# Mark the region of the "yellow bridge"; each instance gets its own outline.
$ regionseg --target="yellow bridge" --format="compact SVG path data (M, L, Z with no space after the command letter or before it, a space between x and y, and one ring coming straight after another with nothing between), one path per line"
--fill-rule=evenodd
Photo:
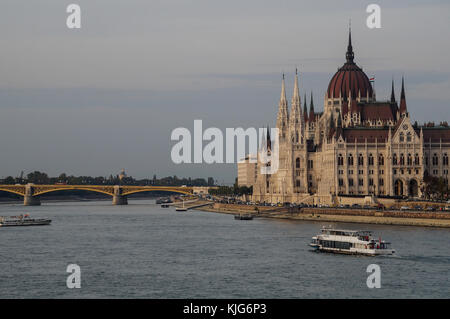
M24 197L24 205L30 206L35 205L40 205L39 195L40 195L52 192L68 190L81 190L101 193L112 196L114 205L127 205L127 196L136 193L154 191L160 191L178 193L189 195L194 194L194 187L160 186L133 186L111 185L46 185L28 184L26 185L0 185L0 191L3 191L16 194Z

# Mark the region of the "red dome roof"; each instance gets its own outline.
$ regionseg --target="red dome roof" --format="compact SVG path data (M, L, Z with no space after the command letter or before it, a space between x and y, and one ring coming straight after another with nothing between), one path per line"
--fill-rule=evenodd
M339 98L339 95L346 99L348 96L350 90L353 97L357 97L360 91L361 97L366 97L368 93L371 98L373 94L373 90L369 79L362 69L355 64L353 60L354 59L354 55L351 42L351 32L349 35L349 42L346 55L347 61L336 73L332 78L329 84L328 90L327 92L328 98Z

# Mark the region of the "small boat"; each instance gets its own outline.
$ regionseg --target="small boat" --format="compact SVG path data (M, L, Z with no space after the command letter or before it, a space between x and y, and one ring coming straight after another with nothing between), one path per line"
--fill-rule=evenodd
M6 216L0 217L0 227L22 226L34 226L49 225L51 222L51 220L46 218L32 218L27 214L23 215L15 216L4 217Z
M165 204L172 203L172 200L168 197L161 197L163 198L159 198L156 200L156 204Z
M381 240L381 236L378 240L372 239L372 232L368 231L346 230L334 229L330 227L323 227L321 233L313 237L311 242L309 245L318 251L344 254L365 255L371 256L382 255L391 255L395 253L395 250L390 248L390 243Z
M234 214L234 219L239 220L252 220L253 218L253 216L249 214L236 214L235 216Z

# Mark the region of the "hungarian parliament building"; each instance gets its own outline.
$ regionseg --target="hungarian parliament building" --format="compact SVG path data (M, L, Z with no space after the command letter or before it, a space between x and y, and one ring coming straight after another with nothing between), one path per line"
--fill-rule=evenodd
M389 98L378 102L370 79L355 62L350 31L345 64L332 76L325 95L323 112L315 112L312 96L308 112L305 95L302 108L297 73L295 77L294 88L289 109L283 76L276 126L278 130L279 161L278 170L272 174L261 174L262 162L258 153L256 164L251 164L248 159L238 164L238 183L253 187L252 200L259 202L282 203L301 203L312 197L314 203L333 202L333 198L341 196L353 197L418 197L422 196L423 179L426 174L443 178L447 181L449 168L450 140L450 128L446 126L426 126L412 125L407 107L404 80L402 80L400 96L396 96L392 81L392 91Z

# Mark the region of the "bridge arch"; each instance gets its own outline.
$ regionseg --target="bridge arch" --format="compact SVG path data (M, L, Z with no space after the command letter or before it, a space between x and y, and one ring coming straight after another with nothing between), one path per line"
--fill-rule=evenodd
M170 188L166 189L145 189L127 190L125 189L122 193L121 195L123 196L127 196L133 194L145 192L156 192L154 191L161 192L169 192L183 194L188 195L192 195L193 193L187 190L186 191L175 188Z
M114 190L110 191L99 189L88 187L80 187L76 186L78 187L73 187L55 188L51 188L43 190L36 190L33 194L33 196L37 196L53 192L65 191L70 190L75 190L90 191L105 194L110 196L114 195L113 191Z
M25 196L25 193L18 190L16 190L8 188L4 188L0 187L0 191L6 192L22 196Z

